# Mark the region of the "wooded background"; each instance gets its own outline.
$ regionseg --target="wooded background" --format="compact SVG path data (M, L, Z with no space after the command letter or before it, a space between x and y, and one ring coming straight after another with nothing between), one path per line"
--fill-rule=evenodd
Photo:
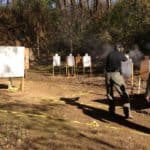
M42 56L48 57L52 55L56 52L63 56L67 55L71 52L76 55L78 53L83 54L87 52L96 57L99 56L105 56L103 53L110 49L110 45L120 42L124 44L125 48L130 51L134 45L138 45L139 49L146 54L150 54L150 1L148 0L12 0L8 0L5 5L1 3L0 12L0 45L15 45L17 39L20 41L22 45L32 48L38 61Z

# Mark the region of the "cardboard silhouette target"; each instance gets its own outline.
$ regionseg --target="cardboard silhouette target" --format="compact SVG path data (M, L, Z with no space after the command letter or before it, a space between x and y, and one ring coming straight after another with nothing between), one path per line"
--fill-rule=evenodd
M56 53L53 57L53 63L52 61L53 65L53 77L55 74L55 67L59 67L59 72L60 74L61 66L61 56L60 56Z
M141 61L140 68L140 76L142 80L147 80L148 78L149 73L150 69L150 63L149 58L145 57L145 59Z
M90 74L92 74L92 63L91 56L87 55L89 54L87 52L83 57L83 74L85 74L85 69L88 68L90 69Z
M131 78L133 74L133 64L132 60L128 60L126 61L122 61L121 64L121 71L122 75L126 78Z
M79 54L78 53L76 57L75 58L75 63L76 71L77 75L79 72L79 68L83 65L82 60L82 56Z
M30 55L30 49L29 48L25 48L25 49L24 53L25 51L24 58L24 63L25 67L24 65L25 71L25 78L27 75L27 71L30 67L30 62L29 61L30 57L29 59Z
M140 93L141 87L141 83L143 83L143 82L148 80L148 78L150 71L150 63L149 56L145 56L144 60L141 61L140 68L139 76L138 89L138 93Z
M124 78L127 79L131 79L131 93L133 89L133 85L134 83L133 84L134 80L134 72L133 74L134 70L133 72L134 68L133 70L133 64L132 60L128 58L128 60L126 61L122 61L121 64L121 72Z
M70 53L68 57L67 55L66 66L66 74L68 75L73 74L71 75L75 75L75 57Z

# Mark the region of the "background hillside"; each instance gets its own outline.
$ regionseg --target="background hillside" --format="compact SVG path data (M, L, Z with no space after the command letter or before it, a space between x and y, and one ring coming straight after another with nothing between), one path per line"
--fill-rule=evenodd
M78 53L83 54L86 52L90 53L94 58L100 60L104 58L107 54L113 45L117 42L123 43L127 51L133 50L136 44L141 52L142 51L145 54L149 54L150 48L150 43L149 39L150 31L150 1L146 0L118 0L114 1L108 0L95 0L87 2L88 1L82 0L78 1L74 0L65 0L64 2L60 0L14 0L9 2L4 5L1 1L0 14L0 45L15 45L17 40L21 41L21 45L32 48L38 61L41 58L47 59L56 52L63 56L67 55L71 52L76 55Z

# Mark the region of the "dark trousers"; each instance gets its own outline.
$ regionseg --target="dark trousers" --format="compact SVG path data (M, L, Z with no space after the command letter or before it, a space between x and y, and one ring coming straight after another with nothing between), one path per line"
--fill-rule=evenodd
M130 103L129 96L126 90L126 87L125 82L123 76L119 73L121 72L107 72L106 75L106 85L107 95L109 106L109 112L113 114L115 113L115 100L113 91L114 89L115 88L119 94L123 103L123 110L126 117L129 117L130 113Z

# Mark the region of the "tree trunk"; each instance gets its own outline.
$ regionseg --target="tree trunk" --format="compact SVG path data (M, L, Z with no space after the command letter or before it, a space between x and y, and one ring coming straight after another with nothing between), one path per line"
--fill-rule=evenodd
M70 48L72 54L73 52L73 42L71 38L70 40Z
M112 1L110 0L106 0L107 8L108 9L112 8L111 7Z
M79 4L80 8L83 8L82 0L79 0Z
M94 11L97 11L98 7L97 9L98 5L98 0L94 0L94 4L93 7Z
M60 9L63 10L65 9L65 1L63 0L58 0L57 2Z
M37 55L39 59L40 56L40 37L39 30L40 26L38 21L37 24L37 32L36 30L37 34Z

